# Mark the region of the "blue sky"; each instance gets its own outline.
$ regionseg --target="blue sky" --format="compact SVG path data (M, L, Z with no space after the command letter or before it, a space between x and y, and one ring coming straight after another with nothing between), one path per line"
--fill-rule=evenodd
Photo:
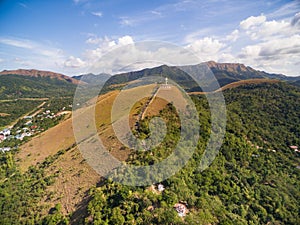
M156 0L152 1L124 0L26 0L1 0L0 5L0 70L6 69L31 68L59 72L69 75L75 75L88 72L91 65L106 53L117 47L149 40L169 42L180 46L193 52L199 56L199 62L212 60L220 62L236 62L243 63L257 69L290 75L300 75L300 2L289 0L251 0Z

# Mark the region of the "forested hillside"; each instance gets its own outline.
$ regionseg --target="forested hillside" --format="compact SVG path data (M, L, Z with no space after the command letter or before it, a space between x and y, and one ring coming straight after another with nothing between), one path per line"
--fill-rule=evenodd
M299 136L300 130L299 126L300 94L299 89L281 83L244 86L231 90L225 91L228 119L226 136L219 154L211 166L203 172L197 170L209 131L209 113L206 99L202 96L194 96L200 115L203 135L199 143L199 149L185 168L175 175L163 182L165 189L161 194L148 187L142 188L134 188L123 186L107 181L104 186L91 190L92 199L89 204L88 213L85 222L89 224L199 224L296 224L300 223L299 212L300 195L299 190L300 169L296 167L300 164L299 152L295 152L288 146L300 144ZM170 105L168 109L162 111L161 116L169 119L169 124L172 128L164 143L153 152L133 153L129 161L130 163L146 165L159 161L171 153L167 150L178 136L178 124L172 115L175 113ZM182 221L173 208L177 202L184 202L190 211ZM147 136L147 127L144 131Z
M69 150L63 150L31 169L22 175L14 162L14 152L1 154L1 178L0 182L1 190L1 224L63 224L74 223L74 216L80 214L75 223L86 224L219 224L300 224L299 209L300 195L299 191L300 183L300 163L299 152L290 149L290 145L300 145L299 135L300 113L300 88L283 83L272 84L254 84L246 85L224 91L227 108L227 127L224 142L218 155L210 167L201 173L198 169L199 164L209 136L210 128L210 113L205 95L197 95L191 96L198 110L201 126L201 134L198 147L192 158L182 170L161 183L165 190L158 191L158 184L148 187L129 187L107 180L96 185L90 189L88 204L84 200L82 205L78 205L78 210L68 215L63 215L61 211L61 205L56 205L47 215L39 213L39 201L45 193L47 186L53 183L57 175L44 176L43 171ZM167 121L168 133L162 144L152 151L132 152L127 163L142 165L152 164L161 160L171 154L172 148L178 141L180 128L177 115L172 104L168 104L166 108L160 112L160 116ZM144 118L138 134L141 138L149 135L148 122L151 118ZM181 203L188 209L186 216L180 218L174 207L175 203Z
M65 80L61 80L53 78L47 77L34 77L19 75L0 75L0 99L5 99L28 98L36 98L53 97L72 96L76 88L76 85Z

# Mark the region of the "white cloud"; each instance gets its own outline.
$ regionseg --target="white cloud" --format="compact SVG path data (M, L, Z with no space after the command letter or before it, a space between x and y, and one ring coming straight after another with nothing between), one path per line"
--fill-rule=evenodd
M58 57L62 55L63 53L63 51L61 49L50 47L40 43L35 42L30 40L24 39L0 38L0 44L8 45L9 46L19 48L27 49L36 54L45 56L50 57Z
M112 50L115 48L126 45L133 44L134 44L134 41L132 37L128 35L126 35L114 40L110 38L106 37L102 38L94 37L93 39L89 38L87 41L87 43L91 43L96 44L99 46L95 49L92 49L86 50L85 54L84 54L88 61L93 61L97 60L103 56L103 55Z
M153 15L160 16L162 16L162 13L158 11L154 10L150 11Z
M124 36L118 39L118 44L120 45L124 45L133 44L134 42L132 37L127 35L125 36Z
M56 71L64 68L64 62L66 58L65 54L62 49L54 47L44 43L38 42L32 40L16 38L0 38L0 46L3 50L0 54L4 56L6 60L5 61L5 68L9 69L24 68L32 68L46 70L51 70Z
M216 39L214 39L210 37L204 37L206 38L196 40L186 46L186 50L187 49L195 53L200 59L200 60L205 61L214 60L218 60L220 51L225 47L225 44Z
M290 36L294 34L299 33L300 27L299 28L291 26L291 23L288 21L277 21L273 20L271 21L267 21L263 23L258 26L252 27L252 29L250 29L246 30L246 33L251 39L256 40L267 40L277 38L281 38L286 36Z
M87 39L86 42L88 44L92 44L96 45L101 43L102 41L102 39L97 37L91 37Z
M185 38L184 37L184 42L189 44L190 43L191 43L201 38L209 36L209 35L214 32L212 31L215 29L211 28L205 28L198 30L194 32L187 34Z
M103 15L103 13L101 12L92 12L91 14L98 17L102 17Z
M96 61L91 64L92 65L89 69L89 72L97 73L104 72L112 74L129 71L142 69L147 67L151 67L158 66L163 64L172 65L181 65L194 64L199 63L199 59L195 55L181 47L170 44L163 42L156 42L152 41L148 42L140 42L128 45L123 45L121 40L116 41L116 46L110 51Z
M285 57L285 55L294 55L294 54L298 55L299 60L300 58L300 35L293 35L293 36L280 39L274 39L264 43L260 44L261 48L260 53L259 51L259 56L265 57L269 57L276 56Z
M250 45L248 46L247 46L243 48L242 48L241 52L240 57L244 58L251 57L258 57L260 53L261 49L261 46L257 45Z
M247 64L268 72L273 72L286 74L289 75L300 75L295 73L295 69L300 61L300 35L292 35L294 36L275 39L273 39L256 44L247 46L242 49L239 56L241 61Z
M234 42L239 38L239 30L235 29L232 33L231 31L231 34L227 35L225 39L229 41Z
M257 26L265 22L266 21L266 17L263 15L259 16L252 16L240 22L240 27L243 29L248 29L254 26Z
M81 59L77 57L77 58L73 56L71 56L64 62L64 66L66 67L75 68L81 68L86 66L87 65L86 62L85 62Z
M27 40L10 39L4 38L0 38L0 43L3 44L12 46L22 48L28 49L32 49L34 48L34 44L31 42Z
M197 54L202 61L214 60L220 62L240 62L258 69L264 70L268 72L272 72L281 73L289 75L299 75L300 65L300 13L298 13L292 18L281 20L268 20L266 16L262 15L258 16L251 16L240 22L240 26L228 34L224 34L221 36L212 36L208 35L204 38L196 38L202 35L204 31L209 31L209 29L204 29L187 35L185 39L187 49L191 50Z

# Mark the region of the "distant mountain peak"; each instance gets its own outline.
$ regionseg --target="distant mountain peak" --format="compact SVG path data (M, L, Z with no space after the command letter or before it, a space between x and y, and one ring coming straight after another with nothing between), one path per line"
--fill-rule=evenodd
M213 68L220 70L225 70L229 72L253 72L256 71L252 68L243 64L239 63L218 63L214 61L209 61L205 63L212 69Z
M73 78L62 74L49 71L45 71L33 69L19 69L15 70L2 70L4 71L0 72L0 75L17 75L33 77L48 77L54 79L62 80L75 84L79 84L79 81Z

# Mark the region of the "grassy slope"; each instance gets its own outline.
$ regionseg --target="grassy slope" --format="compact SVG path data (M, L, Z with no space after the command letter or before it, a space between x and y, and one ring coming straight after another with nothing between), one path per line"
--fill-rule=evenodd
M46 171L48 175L57 173L58 177L53 185L51 185L47 191L48 194L42 200L40 204L44 206L46 212L57 203L62 203L62 213L67 214L75 210L88 190L99 182L100 177L83 159L78 148L74 147L75 141L72 125L72 118L69 118L56 126L35 137L31 140L23 145L17 155L18 164L24 173L31 166L44 162L47 158L56 154L61 150L71 149L64 154L60 156L58 160L50 164ZM113 91L99 97L96 106L96 125L99 129L99 134L105 147L110 150L111 154L121 160L126 160L130 151L128 150L120 150L122 144L116 140L113 129L111 125L111 107L119 91ZM148 87L136 88L124 91L129 95L137 93L134 91L152 91L153 85ZM135 114L139 107L137 104L132 110L131 115ZM81 111L91 110L91 106Z

